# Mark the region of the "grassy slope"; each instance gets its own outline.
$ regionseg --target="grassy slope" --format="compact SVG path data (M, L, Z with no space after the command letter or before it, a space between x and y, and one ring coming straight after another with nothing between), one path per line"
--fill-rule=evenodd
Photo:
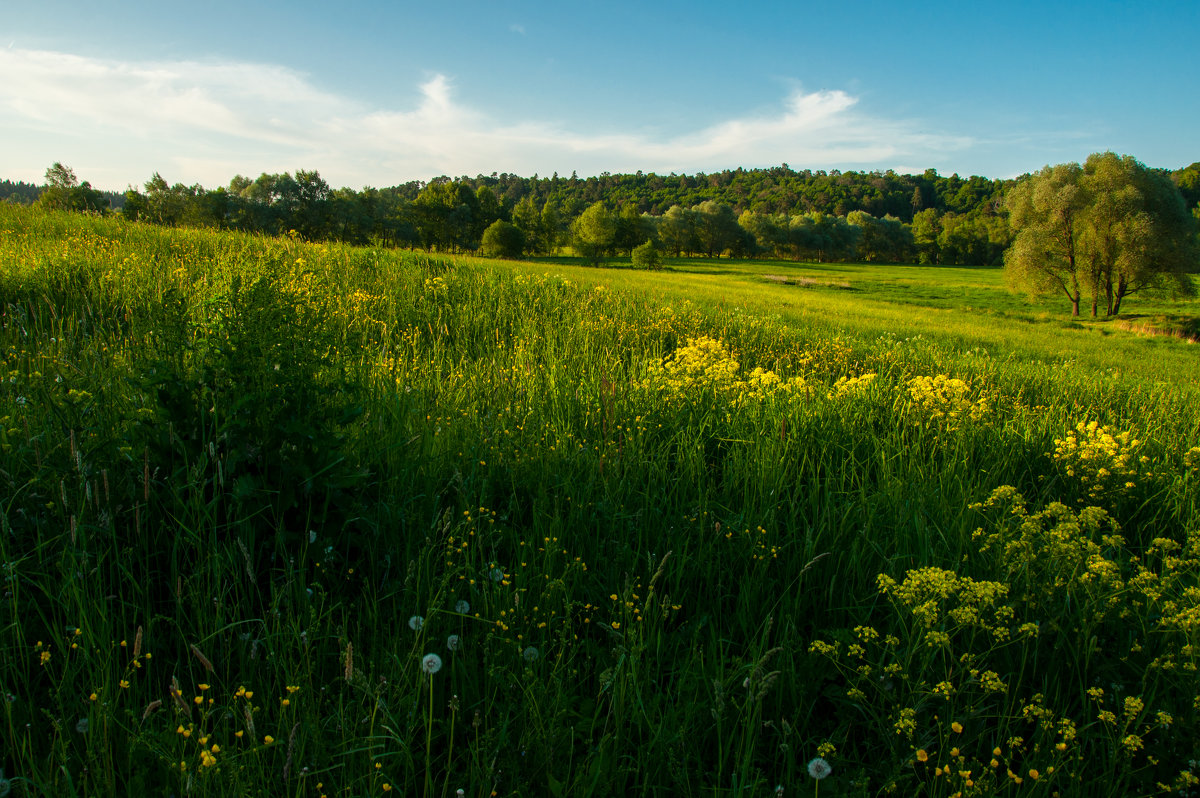
M813 788L804 764L819 752L835 765L821 793L1018 794L1033 783L1100 796L1155 792L1200 755L1193 693L1198 532L1200 408L1193 347L1039 317L1014 326L1023 303L994 290L994 271L725 263L682 263L661 274L549 264L504 264L152 228L0 208L0 340L8 379L0 390L5 591L3 609L4 771L17 789L36 793L383 794L385 786L423 794L760 795ZM1029 496L1028 515L966 510L1004 484ZM1112 426L1112 445L1075 431L1086 457L1055 445L1087 419ZM1038 515L1055 501L1103 507L1122 523L1120 540L1098 512ZM778 284L762 273L849 283L862 291ZM990 316L952 308L954 291L969 292ZM433 676L419 668L430 651L446 662ZM967 383L911 382L947 372ZM689 339L708 335L725 343L687 349ZM899 583L881 594L880 573Z

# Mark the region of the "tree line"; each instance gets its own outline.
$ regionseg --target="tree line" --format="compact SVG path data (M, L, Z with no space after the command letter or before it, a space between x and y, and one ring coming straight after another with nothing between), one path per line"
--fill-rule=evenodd
M98 212L111 207L131 219L166 225L206 226L272 234L293 231L308 239L508 255L554 254L569 246L592 260L627 253L647 241L671 255L765 257L828 260L996 264L1007 241L1001 201L1004 181L940 176L930 169L920 176L879 173L794 171L786 166L765 170L733 170L712 174L662 176L650 174L523 178L509 174L416 181L384 189L334 189L315 171L235 177L229 185L213 189L167 181L157 172L141 189L129 189L117 200L78 181L73 171L58 162L47 171L47 184L35 194L26 183L9 192L10 201L37 201L49 207Z
M567 246L593 262L616 254L628 255L647 242L668 255L763 257L818 261L912 262L954 265L1000 265L1016 234L1009 194L1039 177L1030 174L1014 180L939 175L932 168L919 175L875 172L793 170L788 166L693 175L603 174L596 177L523 177L507 174L414 181L388 188L334 189L314 170L234 177L228 185L209 190L200 185L171 184L157 172L141 189L130 188L117 201L76 178L73 171L57 162L49 169L36 201L47 206L97 212L115 208L127 218L165 225L207 226L268 234L296 233L308 239L508 256L561 253ZM1172 173L1148 169L1174 186L1188 208L1200 201L1200 162ZM9 200L28 201L29 193L22 183Z

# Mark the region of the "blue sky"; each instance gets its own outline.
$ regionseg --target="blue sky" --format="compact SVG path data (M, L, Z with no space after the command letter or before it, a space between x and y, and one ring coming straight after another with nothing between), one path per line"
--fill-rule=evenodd
M99 188L124 189L160 172L168 181L217 187L237 174L317 169L332 186L379 187L442 175L633 172L686 173L790 164L793 168L922 171L1008 177L1110 148L1154 166L1178 169L1200 158L1200 1L1068 3L732 2L340 2L217 0L99 3L11 0L0 5L0 178L41 182L46 166L60 160Z

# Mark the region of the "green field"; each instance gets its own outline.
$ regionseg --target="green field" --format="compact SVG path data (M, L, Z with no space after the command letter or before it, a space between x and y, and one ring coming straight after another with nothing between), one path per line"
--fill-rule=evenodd
M690 299L713 313L736 308L792 325L869 342L870 336L925 335L955 349L994 348L994 356L1063 363L1069 360L1092 368L1124 370L1134 368L1143 376L1171 381L1195 379L1195 357L1187 338L1200 339L1200 302L1175 300L1162 294L1137 298L1131 312L1117 319L1081 317L1072 320L1067 299L1053 296L1034 299L1007 289L1002 269L985 267L796 263L788 261L676 260L665 271L652 273L628 270L595 270L571 265L571 259L542 259L573 279L635 290L666 302Z
M13 795L386 795L464 796L1147 795L1195 791L1200 747L1200 348L1171 335L1139 335L1114 321L1070 320L1065 302L1008 294L999 270L749 261L670 261L661 273L561 262L511 263L139 225L0 205L0 561L5 586L0 612L0 787ZM1158 329L1194 330L1197 303L1138 297L1127 308ZM808 768L820 756L833 771L818 781Z

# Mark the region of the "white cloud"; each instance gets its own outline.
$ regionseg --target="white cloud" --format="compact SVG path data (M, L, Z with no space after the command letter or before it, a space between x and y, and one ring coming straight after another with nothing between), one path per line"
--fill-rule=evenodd
M519 23L514 23L509 26L509 30L522 36L526 34L526 29L524 25Z
M754 115L722 120L701 129L661 136L646 131L592 130L591 123L552 119L511 121L497 118L457 102L451 79L436 73L420 85L420 99L409 109L376 108L317 89L305 75L280 66L249 63L180 62L127 62L16 48L0 52L0 129L11 142L0 155L0 176L38 180L45 165L60 159L98 186L117 188L160 171L170 182L225 184L234 175L315 167L332 185L385 185L442 174L578 172L586 176L604 171L688 172L790 163L798 167L894 166L901 162L931 162L972 145L969 139L919 133L913 124L870 117L857 109L857 99L842 91L791 92L778 108Z

